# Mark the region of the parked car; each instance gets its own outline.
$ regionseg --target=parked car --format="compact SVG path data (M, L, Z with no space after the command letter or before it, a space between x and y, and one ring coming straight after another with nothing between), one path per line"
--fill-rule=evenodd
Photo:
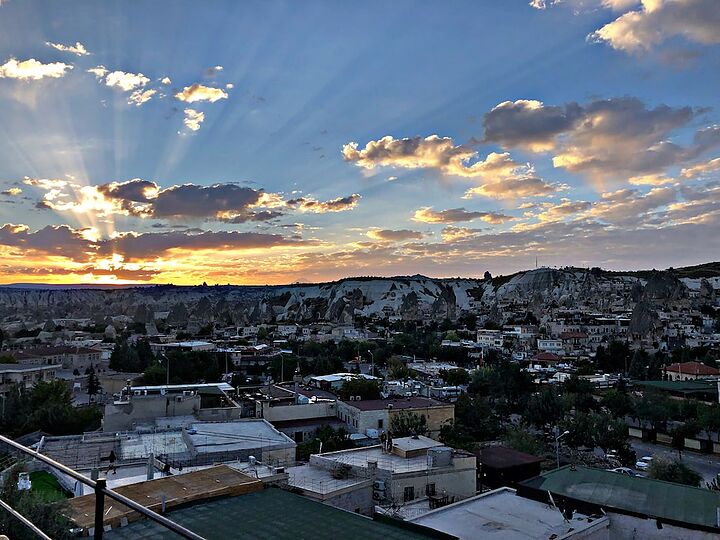
M653 458L652 456L645 456L641 458L636 462L636 468L644 471L649 469L650 466L652 462Z
M640 476L636 473L630 468L626 467L616 467L618 468L609 469L609 471L628 476L633 476L631 477Z

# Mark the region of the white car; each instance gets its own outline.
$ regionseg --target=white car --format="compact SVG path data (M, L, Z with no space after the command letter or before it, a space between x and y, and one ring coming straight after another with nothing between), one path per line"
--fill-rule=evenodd
M652 462L653 458L652 456L645 456L641 458L636 462L636 468L640 470L648 470Z
M637 476L637 474L631 469L627 467L616 467L618 468L609 469L610 472L614 472L620 474L633 477Z

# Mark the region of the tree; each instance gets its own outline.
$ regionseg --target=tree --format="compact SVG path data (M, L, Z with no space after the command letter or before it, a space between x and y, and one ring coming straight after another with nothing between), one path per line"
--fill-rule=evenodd
M563 400L561 396L557 394L557 390L552 388L547 388L530 397L528 401L525 416L528 422L537 427L542 427L548 425L554 425L563 417L565 410Z
M528 431L526 427L522 426L517 427L510 427L506 432L504 442L509 447L522 452L537 456L542 456L544 453L544 448L542 442Z
M691 486L698 487L702 479L700 474L683 463L678 461L673 461L655 457L651 463L649 470L649 477L652 478Z
M601 406L605 407L614 417L622 418L629 414L632 410L632 401L629 395L625 392L618 389L609 389L601 399Z
M562 388L568 408L573 408L578 411L587 412L598 407L593 397L593 392L594 388L591 382L573 375L568 380L563 383Z
M564 438L565 443L572 448L577 448L581 446L590 448L594 448L595 444L594 433L595 435L595 425L593 417L590 414L579 412L573 415L569 415L561 424L561 432L565 430L569 431L568 435Z
M393 380L404 380L410 377L410 370L406 366L400 359L396 357L392 357L389 361L388 368L388 377Z
M88 371L87 392L90 398L90 401L94 401L96 396L101 390L101 386L98 378L95 372L95 369L91 366Z
M424 414L419 415L408 411L401 411L396 413L391 414L390 425L390 430L394 438L417 435L427 435L428 431L427 424L427 420Z
M362 378L357 378L344 382L338 393L341 399L346 400L350 399L350 396L359 396L364 400L380 399L381 397L379 383L373 380Z
M441 370L439 373L440 377L442 378L446 385L453 386L467 385L470 381L470 376L466 369L456 368L458 369L445 370Z
M642 380L646 380L648 375L649 358L649 354L642 349L637 349L633 355L628 373L628 377L631 379Z
M595 446L599 447L606 453L611 449L619 452L624 449L629 448L628 439L628 427L624 420L620 418L615 418L607 414L593 414Z
M66 503L54 494L35 490L23 491L17 490L17 482L19 474L22 470L19 466L11 471L2 491L2 499L38 527L51 538L59 540L68 540L74 537L71 531L73 525L68 517L70 513ZM0 531L14 540L33 540L38 537L21 523L8 513L3 511L0 515Z

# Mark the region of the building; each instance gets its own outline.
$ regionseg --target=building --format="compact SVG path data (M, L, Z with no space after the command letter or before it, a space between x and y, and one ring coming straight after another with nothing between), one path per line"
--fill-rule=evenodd
M61 364L63 368L83 371L91 366L95 367L101 362L102 356L102 352L100 349L77 346L63 345L59 346L37 347L13 352L14 357L20 364L49 365L54 365Z
M205 383L200 384L124 387L111 403L106 404L102 423L104 432L114 432L135 429L142 425L154 425L157 418L198 415L207 419L222 420L238 419L241 415L240 406L229 397L228 392L234 390L228 383Z
M491 330L481 329L477 331L477 336L476 336L478 345L489 348L502 349L504 342L503 333L499 330Z
M462 540L473 540L477 539L520 540L552 539L563 540L609 540L609 517L592 517L577 513L568 520L552 506L518 496L509 488L500 488L426 513L416 517L410 517L410 523L430 528Z
M180 341L182 342L158 343L152 343L151 347L154 353L162 352L177 351L188 352L192 351L196 352L205 351L213 351L217 348L215 344L207 341Z
M309 383L317 388L334 391L339 390L345 382L347 382L358 379L374 380L379 383L383 380L372 375L357 373L336 373L334 374L315 376L310 377Z
M560 354L563 352L563 344L562 340L556 339L537 339L537 349L542 352L547 352L551 353Z
M44 381L50 381L55 379L56 371L62 366L56 365L9 364L0 364L0 395L5 395L17 384L24 385L25 388L32 388L37 382Z
M296 443L263 419L244 419L228 421L203 421L190 417L158 418L153 425L146 425L140 430L112 432L97 432L65 436L45 436L37 450L72 468L83 470L107 467L109 454L112 450L117 457L117 468L140 464L144 467L150 457L174 469L183 469L220 463L248 462L252 456L257 461L271 467L282 467L294 465L296 456Z
M478 470L478 491L485 487L498 488L506 486L515 487L517 483L536 476L540 474L543 459L514 449L500 446L490 446L476 452L479 461Z
M676 363L666 366L665 371L670 381L677 381L716 378L720 375L720 371L716 368L698 362L688 361L690 362Z
M517 489L518 495L556 506L568 517L579 511L585 514L607 515L610 519L609 538L623 540L638 538L659 538L696 540L709 540L720 535L718 512L720 505L720 492L642 477L629 476L608 471L580 466L565 466L520 483Z
M475 495L476 459L472 454L447 447L425 436L397 438L393 442L392 451L388 452L379 445L327 453L312 455L308 465L290 470L289 485L310 495L317 500L348 510L371 514L375 505L390 507L407 504L422 499L426 504L444 504Z
M425 419L429 437L439 436L441 427L454 419L454 405L419 396L369 400L357 399L337 402L337 416L347 424L349 432L366 434L375 432L392 430L393 419L402 414L413 414Z

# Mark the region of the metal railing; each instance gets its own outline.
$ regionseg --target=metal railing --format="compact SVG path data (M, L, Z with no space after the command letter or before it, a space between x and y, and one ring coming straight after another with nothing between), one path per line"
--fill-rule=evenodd
M22 445L0 434L0 442L5 443L16 450L34 458L46 464L93 489L95 493L94 540L101 540L104 532L104 511L105 497L112 499L148 518L184 538L192 540L205 540L203 537L167 518L147 508L133 500L112 490L107 488L105 477L94 480L88 478L74 470L48 457ZM41 538L49 538L33 524L4 502L0 500L0 506L19 520Z

